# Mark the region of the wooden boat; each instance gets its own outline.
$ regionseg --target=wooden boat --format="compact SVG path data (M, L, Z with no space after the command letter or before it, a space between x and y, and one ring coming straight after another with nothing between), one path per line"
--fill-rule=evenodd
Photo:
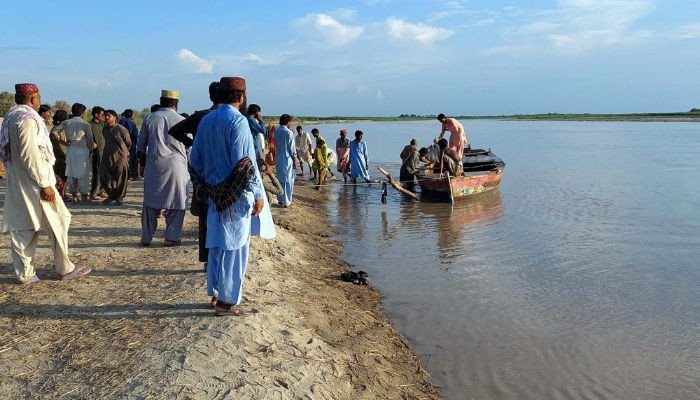
M463 162L463 176L453 177L430 170L424 171L416 177L421 190L421 197L451 202L496 189L499 185L504 172L505 163L490 150L474 149L469 147L464 149Z

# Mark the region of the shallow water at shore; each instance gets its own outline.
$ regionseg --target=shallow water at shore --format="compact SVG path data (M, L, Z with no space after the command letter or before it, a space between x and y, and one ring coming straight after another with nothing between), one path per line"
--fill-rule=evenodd
M700 398L700 307L700 271L697 267L700 256L700 191L696 190L700 177L700 126L690 123L465 121L473 147L491 148L508 163L501 190L453 205L408 202L392 191L386 204L381 204L379 186L330 186L327 206L344 246L344 258L357 269L369 272L371 281L385 295L384 308L399 330L409 339L447 399L587 399L591 398L640 399ZM420 145L428 143L439 129L437 122L367 123L318 126L331 144L339 127L364 130L373 177L379 177L376 167L382 165L398 175L398 153L411 137L417 137Z

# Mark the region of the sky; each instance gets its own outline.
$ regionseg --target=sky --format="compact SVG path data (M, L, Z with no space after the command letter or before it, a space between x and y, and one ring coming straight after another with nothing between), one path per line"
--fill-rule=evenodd
M687 111L700 105L700 2L693 0L598 0L518 1L482 0L232 1L176 1L62 2L35 0L28 2L3 2L0 18L0 91L13 91L15 82L36 82L40 87L44 102L63 100L116 109L141 109L157 102L162 88L181 91L180 111L209 108L207 85L223 76L241 76L247 80L249 103L259 104L267 115L286 113L303 116L394 116L402 114L495 115L546 113L611 113Z

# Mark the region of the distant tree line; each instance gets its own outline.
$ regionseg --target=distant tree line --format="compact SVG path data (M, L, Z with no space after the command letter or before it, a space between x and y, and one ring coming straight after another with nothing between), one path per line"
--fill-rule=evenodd
M425 115L409 114L401 114L397 117L400 118L435 118L436 116L436 114Z

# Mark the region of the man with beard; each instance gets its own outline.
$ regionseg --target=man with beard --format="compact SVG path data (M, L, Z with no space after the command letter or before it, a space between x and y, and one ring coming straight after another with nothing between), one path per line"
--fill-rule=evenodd
M103 128L104 146L104 150L101 159L102 164L100 168L101 176L101 184L108 196L103 202L103 204L109 204L114 201L117 206L121 205L126 194L128 177L128 160L129 150L132 145L131 139L128 129L117 123L117 113L113 110L108 110L104 112L105 116L105 127Z
M43 120L35 110L39 109L41 99L38 88L35 84L24 83L15 85L15 99L16 105L11 108L0 128L0 159L7 167L7 186L2 223L0 227L0 233L10 232L12 262L19 281L23 284L30 284L40 282L32 263L38 240L38 233L41 229L47 234L53 255L56 271L63 280L80 277L88 274L92 270L84 267L78 268L68 259L68 231L71 216L60 196L56 196L54 188L56 182L53 167L55 160L48 131Z
M273 239L275 233L260 174L256 165L256 157L253 139L247 119L243 114L246 109L246 88L244 79L236 77L225 77L220 80L221 105L202 119L191 152L190 164L193 173L197 178L192 182L199 186L198 190L208 193L207 232L206 246L209 250L207 273L208 294L212 297L212 305L218 315L241 315L239 306L242 296L242 289L248 261L250 238L252 234Z
M171 90L163 90L160 99L160 109L148 115L142 124L138 139L137 150L140 164L144 166L144 191L143 208L141 218L142 228L141 245L146 247L150 245L157 226L157 218L162 213L166 222L164 246L168 247L179 245L187 200L189 176L187 168L187 155L185 145L177 141L167 134L170 127L185 119L177 113L179 98L179 92Z

